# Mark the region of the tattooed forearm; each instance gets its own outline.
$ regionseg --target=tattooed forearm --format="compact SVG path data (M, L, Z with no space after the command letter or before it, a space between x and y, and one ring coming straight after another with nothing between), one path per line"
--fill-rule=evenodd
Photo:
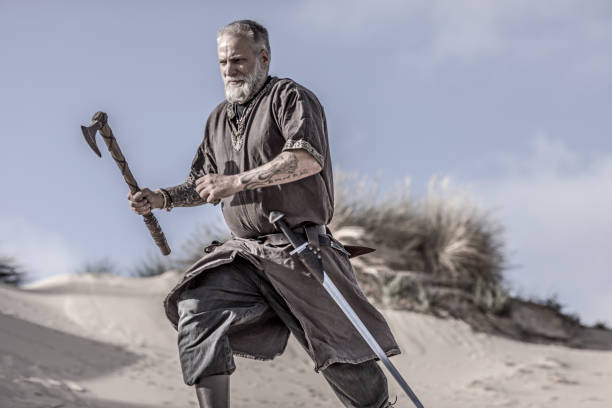
M319 172L322 168L308 152L301 150L294 151L286 151L282 153L272 161L242 174L240 178L240 182L244 189L253 189L268 186L282 184L297 180Z
M165 188L169 195L173 205L176 207L188 207L201 205L207 203L198 194L195 189L195 184L194 179L191 175L186 178L185 182L179 185Z

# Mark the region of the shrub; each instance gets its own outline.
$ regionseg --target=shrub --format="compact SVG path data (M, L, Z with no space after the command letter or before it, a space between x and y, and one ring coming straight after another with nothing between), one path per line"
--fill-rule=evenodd
M145 259L137 264L131 271L131 275L137 277L146 277L159 275L168 271L177 269L181 270L185 269L202 257L205 253L204 250L213 240L224 241L230 237L230 232L216 224L202 224L195 230L182 246L179 255L173 254L167 257L163 257L157 253L147 255Z
M558 294L554 293L546 298L541 298L533 296L528 299L529 302L548 308L558 313L562 313L565 306L559 301Z
M497 283L487 283L479 279L476 283L474 291L474 302L483 312L498 314L504 314L507 310L508 302L510 298L509 291L503 284Z
M76 273L81 275L86 274L92 274L99 275L106 274L117 275L117 268L115 264L108 258L102 258L95 261L85 263L78 269L77 269Z
M194 263L205 254L204 249L214 241L224 242L230 238L230 233L226 228L220 227L221 223L215 224L206 223L199 226L196 229L182 246L181 248L183 255L177 259L176 266L181 269L185 269Z
M170 270L175 268L175 262L170 258L164 258L157 253L153 254L153 255L149 253L144 260L138 263L131 271L131 275L137 277L145 277L156 276L164 273Z
M16 262L13 258L9 257L0 257L0 282L11 285L17 286L25 282L26 274Z
M340 173L336 190L333 229L349 226L360 226L367 232L366 240L376 247L392 249L397 256L384 260L392 268L419 271L445 279L475 283L479 281L488 284L501 284L505 260L503 252L502 226L490 218L490 214L481 210L467 200L461 192L448 192L448 180L439 180L435 177L430 181L427 196L419 201L411 198L409 180L393 192L379 193L379 182L359 181Z

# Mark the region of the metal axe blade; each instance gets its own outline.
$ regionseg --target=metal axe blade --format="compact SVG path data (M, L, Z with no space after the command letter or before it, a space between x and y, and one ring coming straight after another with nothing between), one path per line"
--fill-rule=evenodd
M107 120L107 116L105 112L98 111L93 115L92 120L88 126L81 126L82 133L87 143L98 156L101 157L101 153L96 143L96 133L103 127Z
M101 153L97 146L95 137L97 132L101 127L99 121L93 121L90 125L86 127L81 125L81 129L85 139L87 143L98 156L101 157Z

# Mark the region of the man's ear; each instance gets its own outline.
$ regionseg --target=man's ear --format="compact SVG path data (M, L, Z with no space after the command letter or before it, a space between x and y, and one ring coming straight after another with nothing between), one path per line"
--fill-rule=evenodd
M262 60L269 68L270 60L270 55L268 51L264 49L265 50L262 50L260 58L262 58Z

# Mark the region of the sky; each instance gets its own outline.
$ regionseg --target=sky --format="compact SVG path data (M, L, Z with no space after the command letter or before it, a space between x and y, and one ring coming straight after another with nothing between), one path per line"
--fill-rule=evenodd
M332 158L336 170L380 179L388 187L409 176L414 195L423 195L434 174L447 180L450 189L461 190L504 226L509 267L505 274L514 291L529 296L547 297L556 294L569 312L577 313L588 323L602 320L612 325L612 278L609 254L612 225L612 5L610 1L452 1L261 1L257 2L151 1L61 1L0 0L0 173L2 189L0 204L0 254L13 256L37 278L76 271L86 263L108 258L124 273L157 250L140 218L128 208L126 185L105 148L100 160L84 142L80 129L98 109L104 111L140 187L166 187L182 183L201 138L207 114L225 97L216 59L216 30L235 19L254 18L269 29L272 53L271 74L291 78L312 90L323 104L327 117ZM223 223L219 207L203 206L155 213L174 251L201 225Z

